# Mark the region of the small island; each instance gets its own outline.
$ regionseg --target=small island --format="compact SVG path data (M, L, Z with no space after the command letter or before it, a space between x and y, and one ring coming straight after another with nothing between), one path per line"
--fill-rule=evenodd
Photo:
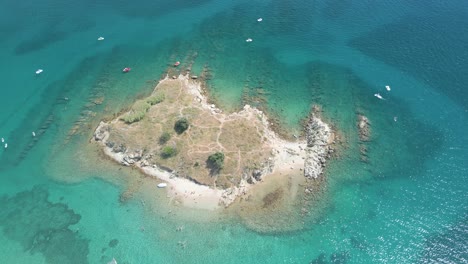
M180 76L161 80L149 97L137 101L127 110L108 122L101 121L94 133L93 141L101 145L105 154L124 166L133 166L145 173L167 183L169 195L189 207L212 209L229 206L238 197L246 193L250 186L266 180L270 174L300 174L309 179L315 179L321 176L327 159L331 151L331 145L334 140L334 134L328 124L324 123L313 111L307 121L304 132L305 136L294 141L288 141L281 138L273 131L266 115L258 109L246 105L238 112L226 114L215 105L208 103L200 81L187 75Z

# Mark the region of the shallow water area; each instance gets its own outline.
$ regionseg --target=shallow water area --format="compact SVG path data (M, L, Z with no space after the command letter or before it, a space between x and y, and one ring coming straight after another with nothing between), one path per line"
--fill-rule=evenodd
M257 232L261 233L272 234L286 232L293 232L304 228L303 223L304 219L300 214L301 195L303 191L304 178L297 170L294 174L287 172L281 175L280 173L269 175L262 182L250 188L248 192L232 205L227 212L236 214L247 227Z
M114 258L120 263L240 263L369 263L466 263L467 158L468 154L466 133L468 122L462 69L468 68L462 48L466 35L462 26L468 7L464 1L411 3L395 0L379 2L337 1L324 0L309 2L293 1L175 1L169 4L159 1L115 2L111 4L105 1L23 3L10 0L3 0L0 8L1 56L0 136L8 142L8 148L0 147L0 257L8 263L107 263ZM302 205L287 197L301 196L301 182L278 175L253 188L251 197L224 211L189 210L167 197L166 189L157 189L158 180L109 160L89 141L100 120L110 119L137 99L146 97L166 73L182 73L187 71L207 80L207 89L214 102L227 111L233 111L247 104L259 107L277 120L287 135L301 134L301 122L314 104L322 107L321 115L343 136L339 151L328 163L320 198L306 206L307 214L301 215ZM362 142L357 128L358 114L370 119L371 140ZM121 73L124 66L133 68L128 74ZM279 230L290 221L298 224ZM39 76L34 73L38 68L45 69ZM379 92L385 100L375 98Z

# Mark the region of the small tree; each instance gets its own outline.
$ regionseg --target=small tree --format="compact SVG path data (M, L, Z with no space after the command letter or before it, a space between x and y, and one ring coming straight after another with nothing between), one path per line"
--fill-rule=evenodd
M170 146L167 146L163 147L160 154L162 158L166 159L174 156L178 153L177 152L176 148Z
M223 168L224 164L224 154L221 152L217 152L209 156L207 161L210 167L211 167L217 171Z
M182 118L178 120L177 120L174 126L174 130L179 134L181 134L186 130L188 129L189 125L189 123L187 119L186 118Z
M163 132L159 139L159 143L162 145L163 145L168 142L171 137L170 133L168 132Z

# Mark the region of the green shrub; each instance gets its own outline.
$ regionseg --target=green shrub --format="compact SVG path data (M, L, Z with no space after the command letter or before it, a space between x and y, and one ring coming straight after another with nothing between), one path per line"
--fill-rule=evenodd
M165 95L163 94L157 94L159 95L154 95L148 98L147 98L146 102L150 105L154 105L160 103L165 100Z
M144 118L144 117L150 106L147 102L143 101L137 101L132 107L129 113L126 114L120 119L129 124L132 123L139 121Z
M140 112L141 113L130 112L132 113L128 113L120 119L123 120L125 123L130 124L139 121L144 118L145 114Z
M144 112L146 113L150 107L150 104L144 101L140 100L141 101L137 101L132 107L132 111L133 110L137 112Z
M179 134L183 133L184 131L188 129L189 125L189 123L187 119L186 118L182 118L178 120L177 120L174 127L174 130Z
M168 142L171 137L170 133L166 132L163 132L159 139L159 143L162 145Z
M174 156L178 153L177 152L176 148L170 146L167 146L163 147L160 154L162 158L166 159Z
M215 169L219 170L223 168L224 164L224 154L221 152L216 152L208 157L208 164Z

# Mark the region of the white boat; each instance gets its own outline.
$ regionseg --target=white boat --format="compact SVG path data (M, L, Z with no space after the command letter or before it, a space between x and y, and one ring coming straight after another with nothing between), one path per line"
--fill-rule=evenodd
M254 41L250 38L246 39L246 42L250 42Z
M387 91L391 91L391 89L389 85L386 85L385 87Z
M43 71L43 69L38 69L38 71L37 69L35 73L37 74L41 74Z
M116 262L115 258L114 258L109 262L106 264L117 264L117 260Z
M4 138L1 138L1 142L3 143L4 142Z
M8 148L8 144L6 142L4 146L5 149Z
M384 98L378 93L377 93L373 95L379 99L384 100Z
M167 187L167 183L160 183L156 186L159 188L163 188Z
M261 18L258 18L257 21L260 22L264 19Z
M397 117L396 116L393 118L396 123L397 121Z
M104 37L99 37L97 40L101 41L104 40Z
M36 136L36 135L34 131L32 133L33 138L34 137Z

